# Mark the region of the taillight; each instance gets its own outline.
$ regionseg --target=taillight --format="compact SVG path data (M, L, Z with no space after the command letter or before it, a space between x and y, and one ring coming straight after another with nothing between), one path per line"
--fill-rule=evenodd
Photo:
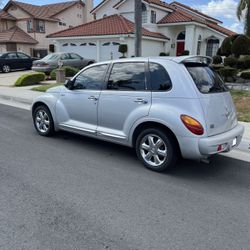
M181 119L183 123L189 131L190 131L194 134L198 135L202 135L204 132L204 130L201 124L195 119L189 116L185 115L181 115Z

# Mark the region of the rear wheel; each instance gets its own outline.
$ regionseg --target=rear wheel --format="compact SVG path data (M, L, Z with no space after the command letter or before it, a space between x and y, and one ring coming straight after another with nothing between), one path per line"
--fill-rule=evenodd
M161 172L173 168L176 164L178 157L178 148L174 138L171 134L169 134L162 130L158 129L147 129L142 132L138 135L136 142L136 152L138 157L146 167L154 171Z
M37 107L34 112L33 115L33 119L34 125L38 133L43 136L51 136L54 132L54 124L52 116L49 110L46 106L42 105L38 107Z
M2 71L5 73L9 73L11 70L10 66L9 65L5 65L2 67Z

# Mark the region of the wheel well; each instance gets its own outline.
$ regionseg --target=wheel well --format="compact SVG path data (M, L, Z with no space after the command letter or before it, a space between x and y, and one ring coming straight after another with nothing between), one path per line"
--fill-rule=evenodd
M32 114L34 114L35 109L40 106L45 106L50 110L49 108L45 103L41 102L37 102L33 105L32 110Z
M180 149L178 141L174 133L166 126L160 123L154 122L145 122L137 126L133 134L132 143L133 143L133 147L135 147L136 141L137 138L142 131L146 129L153 128L155 129L156 128L160 129L166 133L171 135L171 136L175 141L178 148L180 152Z
M95 62L92 61L88 62L88 65L90 65L94 63Z

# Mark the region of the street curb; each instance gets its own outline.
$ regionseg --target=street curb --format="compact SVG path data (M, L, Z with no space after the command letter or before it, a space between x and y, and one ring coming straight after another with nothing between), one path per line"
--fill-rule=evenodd
M33 102L33 100L29 100L24 98L18 97L16 97L5 95L0 94L0 99L7 100L7 101L11 101L24 104L29 105L31 105Z

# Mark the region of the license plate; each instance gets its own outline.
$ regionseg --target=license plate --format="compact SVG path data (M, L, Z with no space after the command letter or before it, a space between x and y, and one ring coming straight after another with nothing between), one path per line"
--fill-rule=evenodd
M237 143L237 139L236 137L233 141L232 146L235 146Z

